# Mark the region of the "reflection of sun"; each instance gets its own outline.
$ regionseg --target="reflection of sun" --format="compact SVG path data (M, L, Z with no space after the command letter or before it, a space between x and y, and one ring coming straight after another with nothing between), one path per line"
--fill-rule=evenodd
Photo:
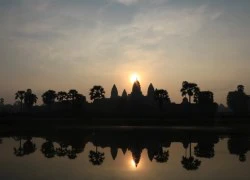
M134 83L137 79L139 82L140 79L138 75L138 74L135 73L131 75L130 78L131 83Z
M130 161L130 164L132 169L136 169L136 164L132 158Z

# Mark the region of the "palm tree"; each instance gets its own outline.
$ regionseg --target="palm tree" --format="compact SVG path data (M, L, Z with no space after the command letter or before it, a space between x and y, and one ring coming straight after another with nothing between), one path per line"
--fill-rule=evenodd
M91 150L89 153L89 161L94 165L101 165L103 162L105 158L104 155L104 153L98 152L97 147L96 145L96 151Z
M36 103L38 98L37 97L35 94L33 94L31 89L27 89L26 93L25 91L24 103L29 109Z
M156 101L158 101L160 108L162 108L162 107L164 103L164 102L169 103L170 103L170 99L167 91L162 89L156 89L154 93L154 97Z
M22 137L14 137L14 140L19 141L19 147L17 148L14 147L14 154L18 157L24 156L25 155L23 146L22 145Z
M154 157L154 160L155 158L156 162L161 163L167 162L169 157L169 151L163 151L163 149L161 146L158 152Z
M105 92L103 87L101 86L93 86L92 90L91 88L90 90L90 94L89 92L90 98L92 100L101 99L105 98Z
M198 103L196 102L198 102L198 95L200 91L199 86L198 88L197 84L193 83L190 83L186 81L185 80L182 84L182 87L180 91L181 91L183 97L184 96L186 97L187 94L189 98L189 103L191 103L191 97L194 96L194 102Z
M197 170L200 165L201 165L201 161L197 159L194 158L191 153L191 141L190 144L190 153L188 158L186 155L182 157L182 161L181 162L183 166L183 168L185 168L187 170Z
M15 98L16 100L19 99L21 103L21 113L23 110L23 101L25 97L25 91L17 91L15 94Z
M57 100L60 102L66 101L68 98L68 93L64 92L65 91L61 91L57 93Z
M53 90L49 90L45 92L42 96L43 103L49 106L50 106L55 103L55 100L57 96L56 92Z

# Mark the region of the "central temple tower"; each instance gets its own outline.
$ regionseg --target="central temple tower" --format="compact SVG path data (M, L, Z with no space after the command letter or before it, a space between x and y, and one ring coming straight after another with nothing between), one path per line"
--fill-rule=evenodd
M139 97L143 95L142 94L140 83L138 80L136 80L133 85L132 89L131 96L135 97Z

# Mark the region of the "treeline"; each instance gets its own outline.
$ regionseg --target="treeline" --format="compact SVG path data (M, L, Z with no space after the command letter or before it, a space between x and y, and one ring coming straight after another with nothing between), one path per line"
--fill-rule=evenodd
M62 104L66 104L70 105L74 109L81 108L86 102L86 96L79 93L76 89L72 89L67 92L63 91L57 92L53 90L48 90L42 94L41 99L42 97L43 104L49 108L55 103ZM181 104L190 104L209 105L215 103L214 100L213 92L209 91L201 91L197 84L185 81L184 81L180 90L181 95L183 99ZM238 85L236 90L228 92L227 99L227 105L233 112L240 113L249 112L249 96L245 93L243 85ZM31 89L27 89L26 91L20 90L15 93L15 97L16 103L13 105L20 107L20 112L23 112L24 108L29 111L37 102L38 98L36 94L33 93ZM167 90L163 89L153 89L153 98L158 104L160 109L166 104L172 104ZM94 102L98 99L105 99L105 91L103 87L99 85L96 85L91 88L89 92L90 100ZM4 99L0 97L0 106L4 106ZM136 83L140 82L134 82L133 90L137 88ZM127 98L127 92L125 97L123 91L123 95L119 98Z

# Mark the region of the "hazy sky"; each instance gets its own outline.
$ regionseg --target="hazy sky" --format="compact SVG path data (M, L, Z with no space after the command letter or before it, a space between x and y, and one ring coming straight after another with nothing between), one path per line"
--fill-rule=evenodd
M180 88L183 80L197 83L202 90L209 90L214 92L215 100L219 103L225 103L227 92L235 89L238 84L245 85L246 92L250 95L250 0L244 0L115 0L0 0L0 97L4 97L7 103L13 103L15 91L30 88L40 97L41 93L49 89L68 91L71 88L76 89L81 93L87 96L90 88L94 85L101 85L105 88L107 97L109 96L111 87L115 82L121 95L123 88L130 94L132 85L129 79L131 74L136 71L140 76L142 89L145 95L150 81L157 88L163 88L168 90L171 100L179 104L181 100Z

